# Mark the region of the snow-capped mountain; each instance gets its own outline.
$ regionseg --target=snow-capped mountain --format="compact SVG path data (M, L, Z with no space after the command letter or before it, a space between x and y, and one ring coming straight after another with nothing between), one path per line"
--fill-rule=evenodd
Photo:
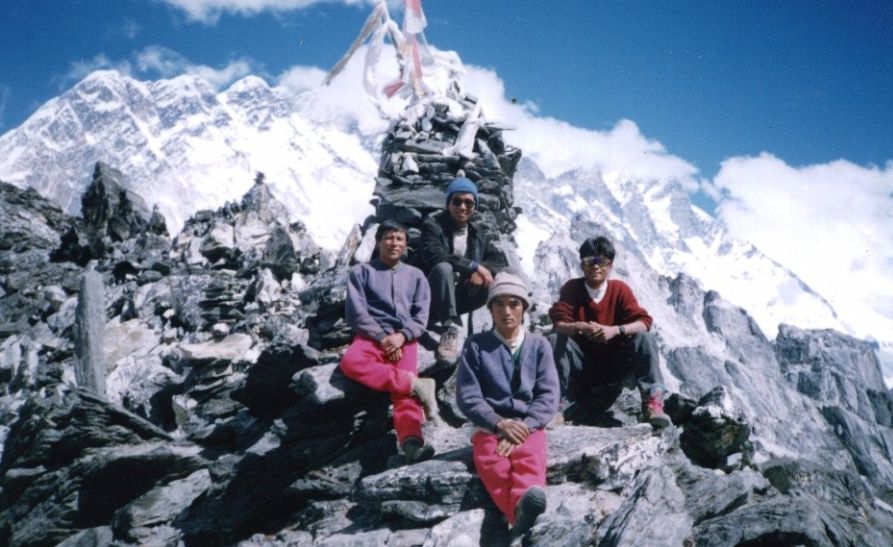
M762 254L751 244L733 239L718 221L692 205L683 188L672 181L645 183L625 178L621 175L607 176L597 172L571 171L551 180L546 177L529 161L516 175L516 190L526 214L521 217L519 235L523 261L532 267L535 263L534 253L539 243L559 235L579 243L590 234L580 230L580 226L599 226L614 235L624 252L635 254L635 262L670 276L677 272L683 272L696 279L706 288L718 291L727 299L749 310L770 338L775 336L779 321L809 328L831 327L845 331L845 327L827 301L808 287L791 272ZM633 260L620 255L617 266ZM629 267L629 275L636 276L636 268Z
M175 234L193 211L217 207L244 194L251 185L256 171L263 171L275 195L288 207L294 220L302 220L317 243L329 249L339 249L353 225L362 222L372 210L369 204L378 166L378 133L358 129L359 123L327 123L314 116L316 89L296 95L250 75L219 93L199 77L185 76L145 83L112 71L97 71L60 96L41 106L23 125L0 136L0 180L32 187L76 214L94 163L101 160L125 172L128 185L150 205L157 204ZM620 173L578 169L548 178L530 158L523 160L515 179L516 204L523 209L515 236L523 266L538 287L542 300L553 298L559 281L578 273L569 266L587 229L605 228L621 245L617 274L635 278L637 289L652 298L666 300L667 295L654 272L673 278L681 271L750 312L767 336L773 338L780 322L807 328L831 328L879 341L879 356L893 355L893 320L888 320L871 333L863 332L791 272L748 243L732 239L720 222L693 206L681 184L672 180L646 182ZM684 330L666 326L665 336L684 336ZM566 260L552 262L559 249ZM889 378L893 363L884 363Z
M313 106L286 96L281 89L271 88L259 77L246 77L219 94L203 79L186 75L168 80L141 82L113 71L96 71L57 98L45 103L20 127L0 136L0 178L15 185L32 187L62 205L67 212L76 214L94 162L103 161L126 173L130 187L150 205L157 204L175 234L193 211L217 208L227 201L239 199L250 187L256 170L264 172L278 198L306 223L317 242L329 248L339 247L355 221L371 213L369 199L378 167L371 141L333 126L314 123L300 112Z

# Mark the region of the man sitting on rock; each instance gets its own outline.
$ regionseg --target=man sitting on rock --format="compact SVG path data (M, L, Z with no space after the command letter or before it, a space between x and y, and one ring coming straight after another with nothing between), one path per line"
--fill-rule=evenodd
M346 316L355 336L339 365L345 376L373 390L388 392L394 407L393 420L397 436L407 460L412 463L430 458L434 453L433 447L424 443L421 427L424 419L420 401L429 419L435 419L437 408L434 379L417 377L417 339L425 330L430 298L430 289L422 271L400 261L407 245L407 230L391 220L379 224L376 234L378 256L366 263L354 266L350 271L347 291Z
M493 275L506 265L505 257L489 237L482 224L471 220L477 204L478 191L476 185L467 178L459 177L451 182L446 191L446 210L430 215L423 224L421 232L420 263L427 276L432 292L429 327L442 334L436 353L436 359L451 363L456 361L462 345L461 319L460 315L482 307L487 299L487 290L493 281Z
M659 355L655 339L649 331L653 320L646 310L640 306L628 285L618 280L608 279L612 269L615 252L613 244L605 237L588 238L578 249L584 277L570 280L561 287L559 299L548 311L554 326L553 333L550 337L561 380L562 394L569 400L586 401L587 393L592 387L632 379L636 381L643 395L645 419L658 429L670 425L670 420L663 410L663 393L662 378L659 367Z
M529 306L528 291L523 281L517 276L508 272L500 272L490 287L487 303L494 325L493 330L473 335L465 345L458 369L456 385L457 405L475 427L472 439L474 464L484 485L497 507L503 512L517 536L525 533L545 509L546 438L544 429L557 412L560 395L559 381L549 343L542 336L524 331L523 314Z

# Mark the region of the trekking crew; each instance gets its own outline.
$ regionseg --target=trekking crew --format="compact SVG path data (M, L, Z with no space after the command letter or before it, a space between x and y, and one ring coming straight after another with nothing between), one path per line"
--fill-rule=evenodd
M477 186L462 176L447 186L447 208L428 217L423 224L418 258L422 270L401 261L407 246L407 229L393 221L381 222L375 235L377 256L351 269L345 315L355 335L339 365L345 376L372 389L391 394L394 428L407 461L413 463L433 457L434 448L424 440L421 427L425 419L438 419L435 380L417 377L417 340L429 329L442 334L435 354L439 361L457 362L456 399L459 408L472 423L473 462L486 489L516 533L526 532L545 509L546 427L558 411L561 399L584 404L595 386L634 380L643 393L644 417L658 429L672 424L663 410L663 387L656 341L649 331L653 320L624 282L609 278L615 256L614 246L606 237L587 238L579 248L583 276L567 281L549 312L554 328L548 340L524 329L523 317L530 305L528 288L517 274L505 270L507 261L480 223L471 220L477 204ZM491 315L494 329L473 335L461 350L461 315L486 305Z

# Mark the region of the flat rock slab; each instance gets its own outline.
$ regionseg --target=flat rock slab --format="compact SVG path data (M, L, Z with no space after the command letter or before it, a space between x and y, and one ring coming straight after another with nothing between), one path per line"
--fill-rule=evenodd
M254 343L249 335L241 333L227 335L221 341L212 341L195 344L183 344L179 346L184 358L193 361L207 361L218 360L234 362L246 361L251 363L257 359L257 353L249 351Z
M605 483L611 488L616 481L628 481L642 469L649 466L661 451L661 438L653 436L649 425L609 429L580 426L564 426L547 431L549 461L546 475L550 484L571 480L580 482ZM454 439L469 439L469 430L457 430L453 435L445 427L436 437L435 447L443 449L432 460L388 470L362 479L356 493L357 500L370 502L403 501L420 501L430 505L464 507L490 501L478 478L472 462L470 440L453 449L443 440L444 436ZM395 512L408 511L414 515L428 515L427 510L405 506Z

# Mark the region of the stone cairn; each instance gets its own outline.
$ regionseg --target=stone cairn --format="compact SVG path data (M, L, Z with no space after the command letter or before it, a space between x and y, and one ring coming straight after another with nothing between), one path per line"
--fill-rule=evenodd
M474 118L480 112L474 96L466 95L457 101L431 99L411 105L402 117L392 125L385 139L374 195L375 214L365 224L394 219L410 228L410 248L417 248L420 226L426 216L445 207L445 188L455 177L462 175L475 182L479 190L478 206L475 211L475 218L510 241L519 209L513 205L512 178L521 156L521 150L505 144L502 137L503 127L490 123L478 123ZM457 151L457 143L467 126L472 126L474 146L468 151Z

